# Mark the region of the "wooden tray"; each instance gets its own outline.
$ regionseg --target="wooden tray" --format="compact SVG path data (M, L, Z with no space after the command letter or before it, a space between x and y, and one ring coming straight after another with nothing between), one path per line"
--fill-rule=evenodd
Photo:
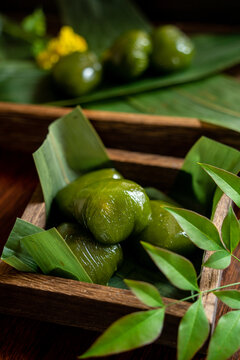
M193 144L203 135L234 147L240 150L240 137L238 132L204 123L197 119L191 118L146 115L144 114L134 114L89 110L84 110L84 112L91 122L107 147L149 153L154 153L164 155L173 155L179 157L184 157ZM38 148L46 136L48 125L57 118L62 116L71 111L71 108L62 108L33 105L24 105L9 103L0 103L0 147L4 147L12 150L18 150L31 153Z
M88 329L102 331L115 320L124 315L139 310L146 309L130 291L98 285L84 283L72 280L57 278L50 276L20 273L0 261L0 311L8 314L24 316L40 320L81 327ZM167 190L171 185L182 163L182 159L151 154L140 154L121 150L108 150L115 167L121 171L123 175L144 185L153 186L157 184L160 189ZM176 343L178 323L188 308L190 303L182 302L167 309L166 319L163 333L159 340L164 343L173 347ZM41 193L38 188L26 209L22 218L40 227L45 227L45 206L42 200ZM221 279L221 271L204 268L200 283L201 290L217 287ZM219 228L231 202L229 198L224 195L218 205L213 223ZM204 305L210 322L214 325L216 306L216 298L211 294L204 297ZM173 302L173 299L163 298L166 303ZM210 256L208 251L204 257Z

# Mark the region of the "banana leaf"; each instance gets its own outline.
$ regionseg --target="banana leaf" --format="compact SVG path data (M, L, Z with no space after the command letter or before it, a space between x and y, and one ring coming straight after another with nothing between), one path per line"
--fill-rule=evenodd
M143 29L146 31L151 31L151 26L141 13L137 10L129 0L72 0L68 1L64 0L58 0L57 3L59 6L60 14L63 24L73 27L74 31L77 32L87 39L90 48L98 54L100 55L103 51L110 47L114 40L121 34L126 31L134 29Z
M54 122L49 127L49 132L46 139L41 146L33 155L41 184L46 207L46 214L49 215L51 205L54 198L58 191L77 178L82 174L101 167L107 167L111 164L103 144L92 126L78 106L75 110Z
M38 265L44 274L49 274L82 281L92 283L91 279L81 264L71 250L62 237L54 227L52 229L36 233L32 235L26 236L22 238L21 243L26 250Z
M186 84L176 86L165 89L156 90L136 95L128 96L122 99L103 101L85 105L86 108L91 109L136 113L144 113L158 115L179 116L196 118L215 125L228 128L240 132L240 104L239 100L240 84L238 80L226 75L217 75L206 79Z
M1 258L2 260L11 266L20 271L35 272L40 271L37 264L22 245L21 240L30 234L33 235L44 231L40 228L32 224L27 222L20 219L17 219L7 241L7 243L5 244Z
M59 119L50 125L48 137L34 155L34 157L43 191L48 214L50 214L51 204L56 192L83 173L98 168L109 166L110 162L103 145L95 131L82 113L80 108L76 108L73 112ZM42 260L38 253L33 258L27 250L34 254L33 249L36 245L40 249L43 244L48 244L45 253L50 260L51 248L55 255L57 243L63 246L64 242L56 230L44 231L22 220L18 219L3 250L2 259L22 271L29 271L29 264L33 271L37 271L37 265L44 272L60 276L82 279L79 274L85 274L80 267L76 268L75 259L71 257L68 246L64 246L64 252L67 256L65 261L69 264L67 272L66 267L62 268L55 258L54 270L50 263L45 264L46 256ZM175 199L183 192L188 195L187 189L191 188L191 193L196 201L200 201L201 205L209 206L206 197L211 197L216 186L213 180L195 163L199 161L223 167L228 170L237 172L240 167L240 152L236 150L206 138L201 138L189 152L183 166L182 173L187 175L188 182L183 182L178 178L171 196ZM178 298L182 295L162 276L156 277L156 270L147 270L140 264L136 264L130 256L126 256L123 266L110 281L110 286L123 287L123 277L148 281L156 285L161 291L162 295ZM148 188L148 194L153 198L167 199L159 190ZM20 260L22 267L18 267ZM182 203L183 197L178 201Z
M216 166L233 173L237 175L240 170L240 151L205 137L201 137L192 147L186 156L182 167L177 176L174 186L170 192L170 196L184 207L191 209L207 216L214 213L217 204L220 199L222 192L210 178L202 168L197 164L200 162L204 162L208 164Z
M38 68L34 61L28 60L15 60L3 59L0 63L0 101L14 102L21 103L39 103L49 101L49 99L56 99L57 97L55 88L48 73Z
M14 39L10 36L4 35L6 36L1 35L3 36L0 36L0 60L2 61L7 59L10 60L14 60L19 59L17 60L29 59L31 56L31 45L25 41L21 39ZM1 22L0 25L1 27Z

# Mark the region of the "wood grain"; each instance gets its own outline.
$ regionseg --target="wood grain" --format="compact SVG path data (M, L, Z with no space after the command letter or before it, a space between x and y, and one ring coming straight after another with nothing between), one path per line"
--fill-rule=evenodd
M5 275L1 275L0 286L0 312L7 314L24 316L30 318L83 328L95 331L102 331L114 321L122 316L132 312L147 309L147 307L141 304L129 290L123 290L92 284L88 284L49 276L18 273L14 271ZM177 327L180 320L190 305L184 302L180 304L171 306L167 312L166 316L164 333L161 337L159 341L173 347L176 343ZM167 305L174 300L164 299Z
M239 136L237 132L204 123L194 118L189 118L121 113L91 110L83 110L85 114L90 120L106 146L112 148L124 149L138 152L155 153L163 155L171 155L179 157L183 157L198 138L204 135L221 142L240 149ZM69 108L50 107L35 105L27 105L7 103L0 103L0 146L9 149L22 151L31 153L37 149L45 137L48 125L56 119L73 110Z
M177 174L183 163L183 159L152 154L138 153L129 151L113 149L108 149L108 153L110 158L113 162L113 166L117 168L123 176L137 182L143 186L153 186L162 190L165 191L169 190L173 184Z

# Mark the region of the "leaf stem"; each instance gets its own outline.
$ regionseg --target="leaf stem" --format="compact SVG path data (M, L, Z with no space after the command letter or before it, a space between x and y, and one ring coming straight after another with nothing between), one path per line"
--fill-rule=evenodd
M195 293L197 294L192 295L176 301L171 303L167 305L166 306L166 307L170 307L171 306L179 303L180 302L186 301L191 299L200 295L200 293Z
M199 292L195 294L184 298L171 303L167 305L166 304L166 308L174 305L179 303L180 302L186 301L195 298L193 297L201 296L203 294L211 292L225 288L233 286L240 285L240 282L236 282L238 283L234 283L220 286L215 288L202 291ZM238 260L240 261L239 258Z
M210 292L221 289L233 286L240 285L240 282L236 282L238 283L234 283L220 286L212 289L206 290L205 290L201 292L202 294Z
M232 257L236 259L236 260L240 262L240 259L235 256L236 255L231 254Z

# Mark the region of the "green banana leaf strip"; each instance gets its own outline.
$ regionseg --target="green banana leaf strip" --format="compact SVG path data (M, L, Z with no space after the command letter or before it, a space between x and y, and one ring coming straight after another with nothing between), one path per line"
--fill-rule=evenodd
M36 234L31 235L24 237L21 241L23 245L27 251L32 257L36 262L44 274L67 277L68 278L76 279L80 281L88 282L92 283L91 279L82 266L62 237L54 227L52 229L40 232Z
M240 90L240 85L239 81L229 76L223 75L216 75L205 79L187 84L175 86L165 89L161 89L140 94L128 96L122 99L117 99L85 104L84 107L91 109L112 111L136 113L145 113L155 115L177 116L197 118L205 122L219 126L228 128L240 132L240 104L238 100L238 94Z
M38 265L22 245L22 239L30 234L34 235L35 234L44 232L44 230L32 224L21 219L17 218L17 219L7 241L5 245L0 259L20 271L35 272L39 271Z
M45 141L33 155L35 163L39 176L46 205L46 213L49 214L52 201L58 191L84 173L100 167L108 167L109 163L109 159L103 144L90 123L83 114L79 107L75 110L54 122L49 127L49 132Z

